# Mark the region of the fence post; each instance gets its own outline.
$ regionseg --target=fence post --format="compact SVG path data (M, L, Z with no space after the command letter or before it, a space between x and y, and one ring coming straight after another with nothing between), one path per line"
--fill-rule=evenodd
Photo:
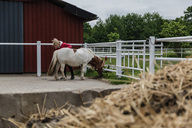
M110 54L112 54L112 48L110 46ZM111 62L111 56L110 58L110 64Z
M87 43L84 43L84 48L87 48Z
M121 75L121 67L118 66L121 66L121 42L117 41L116 44L116 75L120 78L121 78L120 73Z
M40 77L41 75L41 41L37 41L37 76Z
M161 59L163 56L163 42L161 42ZM161 60L161 69L163 66L163 60Z
M143 79L145 79L145 69L146 63L145 65L146 61L146 42L144 42L143 45Z
M134 59L135 61L134 54L135 49L134 51L135 47L135 43L133 41L132 46L132 68L134 68ZM132 75L134 78L134 69L132 69Z
M154 36L150 36L149 43L149 50L150 54L149 67L149 72L153 74L154 72L155 74L155 37Z

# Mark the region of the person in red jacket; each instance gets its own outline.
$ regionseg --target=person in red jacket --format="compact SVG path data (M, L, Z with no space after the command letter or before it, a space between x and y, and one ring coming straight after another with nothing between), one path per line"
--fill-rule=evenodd
M67 48L65 47L69 48L73 48L72 47L71 45L64 42L60 41L56 38L55 38L52 40L53 44L53 45L56 51L57 50L63 48ZM71 66L67 65L71 73L71 78L69 79L73 80L74 78L73 68ZM64 73L66 77L66 64L65 66Z

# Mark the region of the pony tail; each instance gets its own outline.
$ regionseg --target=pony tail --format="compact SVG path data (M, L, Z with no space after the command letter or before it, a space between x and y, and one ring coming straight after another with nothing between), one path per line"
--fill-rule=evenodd
M53 55L52 60L49 66L49 68L47 74L48 76L52 76L54 74L56 65L57 63L57 51L55 51Z

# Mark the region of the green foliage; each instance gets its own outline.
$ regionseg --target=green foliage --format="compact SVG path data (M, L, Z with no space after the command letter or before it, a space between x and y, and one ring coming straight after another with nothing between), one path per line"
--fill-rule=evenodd
M116 75L116 73L112 72L107 72L103 71L103 77L101 78L106 79L110 82L109 83L117 85L120 84L129 84L133 81L136 81L132 79L129 79L125 77L118 78ZM91 69L88 69L86 73L85 74L86 77L98 78L99 76L97 72ZM79 73L80 75L80 72Z
M125 39L126 33L125 34L125 29L122 18L120 17L122 16L114 15L110 15L110 17L105 20L106 24L106 30L109 35L112 31L112 33L117 33L118 34L120 39Z
M165 22L162 26L163 28L161 32L159 33L161 37L168 37L183 36L188 36L189 34L185 25L180 21L176 22L177 21L172 21L169 23ZM191 45L188 43L169 43L169 46L167 47L179 48L183 48L188 47Z
M192 35L192 6L189 6L185 12L184 10L184 15L185 13L184 18L184 19L186 23L187 28L190 35Z
M162 30L161 25L163 25L164 21L161 16L157 13L148 13L144 14L144 16L134 13L128 13L126 16L110 15L111 16L104 21L106 22L103 22L100 18L95 25L91 30L90 25L86 25L89 23L85 23L84 28L84 42L90 42L88 43L97 42L106 42L110 40L115 41L115 39L128 40L144 39L147 38L152 35L158 37L159 32ZM117 38L118 36L119 34L119 38Z
M109 40L107 41L112 42L113 42L119 39L119 34L115 32L111 32L111 33L107 35Z
M126 80L119 80L113 79L109 79L110 83L115 85L124 84L130 84L131 82L132 81Z
M180 19L177 23L177 21L172 21L169 23L165 22L162 26L163 28L161 32L160 33L161 37L168 37L183 36L188 36L189 34L186 27L182 22ZM166 47L171 47L175 49L173 50L177 53L179 54L176 56L180 56L180 53L178 53L177 48L185 48L190 47L190 43L186 43L186 42L184 43L166 43L169 45Z
M103 74L103 78L106 79L112 84L118 85L119 84L130 84L133 80L134 79L129 79L125 77L117 78L119 77L117 77L115 72L105 72L104 70Z
M185 17L184 15L185 20L190 21L192 21L192 6L189 6L185 12L184 10Z
M161 24L162 26L164 22L162 17L157 13L153 12L155 13L150 14L152 13L145 13L143 17L143 22L144 20L143 25L143 34L142 36L144 40L146 37L152 36L159 37L159 31L160 33L162 29Z
M133 13L129 14L131 13L127 14L127 15L122 17L123 22L125 27L126 37L126 38L122 40L127 40L140 39L142 38L142 34L140 33L143 33L143 20L142 16L135 13Z
M93 31L91 26L87 23L84 23L83 26L83 30L84 32L83 36L84 42L90 42L88 43L93 42L98 42L93 38L92 31Z
M160 33L161 37L169 37L182 36L186 36L190 34L187 32L186 26L179 21L180 22L172 21L169 23L165 22L162 26L163 29L162 30Z
M94 70L88 68L87 72L85 74L86 78L87 76L92 77L99 77L98 73Z
M93 28L92 35L96 42L107 42L108 41L106 27L104 22L103 24L103 22L100 18L97 23Z
M177 55L174 51L173 53L168 53L163 55L163 57L172 57L175 58L173 57L178 58L179 57L178 54Z
M149 38L149 36L162 37L172 37L183 36L192 35L192 6L189 6L184 13L184 15L179 18L177 18L174 20L163 19L157 12L151 13L145 13L143 16L139 14L135 13L129 13L124 16L115 15L111 15L104 21L103 22L100 18L97 22L95 26L91 27L88 23L84 23L84 42L91 43L101 42L116 41L117 39L124 40L136 40ZM185 43L181 44L177 43L167 43L163 46L170 47L189 47L189 44Z

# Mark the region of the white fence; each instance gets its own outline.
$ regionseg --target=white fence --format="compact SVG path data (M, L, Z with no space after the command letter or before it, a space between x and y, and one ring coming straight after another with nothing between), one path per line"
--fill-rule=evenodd
M172 48L164 48L163 51L166 57L170 54L173 54L171 53L176 54L180 54L180 58L182 58L186 55L192 55L192 51L191 50L192 48L174 48L176 49Z
M37 76L41 76L41 46L44 45L51 45L51 46L54 44L50 43L41 43L41 41L37 41L37 43L0 43L0 45L24 45L22 46L27 45L36 45L37 47ZM73 46L85 46L82 44L70 44Z
M163 58L163 43L168 42L177 42L175 43L184 42L192 42L192 36L181 37L169 38L162 38L156 39L156 38L152 36L147 40L139 40L121 41L111 42L99 43L95 43L87 44L89 43L81 44L70 44L73 46L80 46L88 48L91 48L98 56L110 59L110 63L114 58L116 63L115 65L106 65L104 66L108 68L104 68L105 71L116 72L117 77L126 77L136 79L142 79L139 77L135 76L135 71L139 71L143 73L142 78L145 78L144 73L145 75L146 61L146 56L149 56L149 71L154 74L155 68L155 61L160 59L161 63L161 68L162 66L162 61L167 60L172 61L176 61L185 60L185 58ZM37 47L37 76L41 76L41 46L44 45L52 45L52 43L41 43L41 41L37 41L37 43L0 43L0 45L36 45ZM128 75L124 75L123 72L126 70L132 71ZM142 67L139 66L140 61L142 61ZM159 49L158 53L157 54L156 50ZM162 42L158 45L157 42Z
M165 38L158 38L154 40L153 39L151 43L154 44L157 42L165 43L170 42L178 43L187 42L192 42L192 36L187 36L183 37L179 37ZM177 61L188 60L192 60L192 58L176 58L170 57L172 58L164 57L160 56L162 57L156 57L152 55L151 55L152 57L150 61L151 61L151 66L152 66L150 70L151 73L154 73L155 68L154 70L155 61L157 60L166 61ZM155 52L155 49L153 49L154 45L151 45L152 49L152 52ZM153 38L155 37L151 37L149 38Z
M156 44L154 45L154 49L152 50L150 49L153 48L152 46L151 48L152 43L150 38L149 40L135 40L125 41L109 42L101 43L87 44L87 47L91 48L98 56L110 59L110 64L112 59L116 59L116 64L111 66L113 67L113 69L105 68L103 69L107 71L116 72L117 77L122 77L120 76L136 79L141 79L141 77L137 76L135 76L135 72L137 71L141 72L142 76L142 78L145 78L146 63L146 56L150 56L148 58L152 56L163 56L163 44ZM156 53L152 51L155 49L156 48L158 48L160 49L160 53ZM124 75L125 70L129 70L128 74ZM108 67L112 65L107 64L109 65L105 65L105 67ZM150 61L151 63L152 57L151 59L147 61ZM142 62L142 66L140 68L140 65ZM161 61L161 65L162 67L162 63ZM150 67L154 66L151 64L152 66Z
M106 58L109 58L111 63L111 59L116 59L116 63L113 67L113 65L105 65L105 67L109 67L112 66L112 68L104 68L105 72L106 71L116 72L116 74L118 77L122 77L120 76L136 79L141 79L135 76L135 70L142 72L144 74L145 72L145 65L146 47L146 40L133 40L131 41L123 41L111 42L101 43L87 44L87 47L92 49L98 56ZM125 69L133 70L131 72L131 74L127 75L123 75L123 73ZM143 65L141 68L139 65L139 61L142 61ZM139 57L142 56L141 58ZM143 76L144 79L144 75Z
M170 42L180 43L183 42L192 42L192 36L179 37L169 38L162 38L156 39L155 37L151 36L148 41L147 44L145 40L139 40L125 41L109 42L101 43L87 44L87 47L91 48L98 56L110 58L110 62L111 64L111 59L116 59L116 63L113 67L115 68L111 69L106 68L103 70L114 72L116 72L116 75L120 77L122 76L125 77L137 79L141 79L139 78L134 76L135 69L136 70L141 71L144 75L146 66L145 64L146 60L146 56L149 56L149 69L150 73L154 73L155 71L155 62L156 60L160 60L160 64L161 68L163 67L162 63L164 62L162 61L177 61L186 60L186 58L164 58L163 55L163 43ZM123 75L123 73L122 69L131 69L133 74L129 75ZM140 60L144 61L143 62L143 66L141 69L137 64L135 67L135 59L138 64ZM129 60L133 61L132 62L132 66L129 65ZM126 66L125 64L125 57L127 57L126 61L128 61ZM139 58L142 54L142 59ZM157 42L161 42L159 43L157 45ZM143 74L143 78L145 77Z

